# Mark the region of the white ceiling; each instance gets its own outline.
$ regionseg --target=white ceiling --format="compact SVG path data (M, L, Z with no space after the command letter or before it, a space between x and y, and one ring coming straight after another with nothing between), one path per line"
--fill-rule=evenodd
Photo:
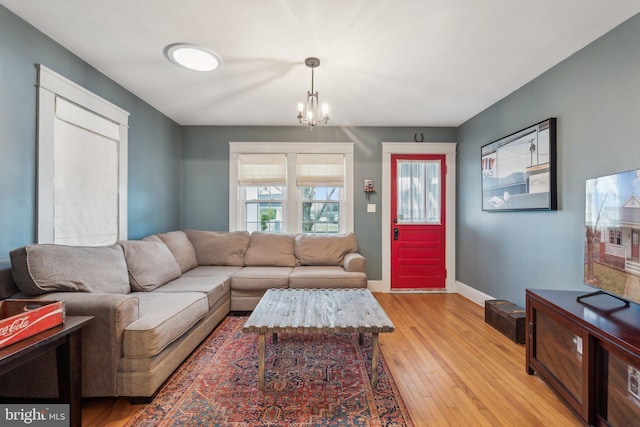
M172 119L183 125L296 125L297 105L310 89L311 72L304 64L305 57L316 56L322 61L315 74L315 85L321 101L330 104L331 126L457 126L505 96L640 11L639 0L235 0L0 0L6 7ZM179 42L197 44L217 52L224 60L223 68L207 73L188 71L168 62L163 55L164 46Z

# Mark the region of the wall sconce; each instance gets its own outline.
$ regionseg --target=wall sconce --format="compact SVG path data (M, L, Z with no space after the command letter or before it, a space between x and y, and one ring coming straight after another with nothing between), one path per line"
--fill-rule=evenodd
M368 202L371 194L376 192L375 188L374 187L374 181L371 179L365 179L364 182L364 192Z

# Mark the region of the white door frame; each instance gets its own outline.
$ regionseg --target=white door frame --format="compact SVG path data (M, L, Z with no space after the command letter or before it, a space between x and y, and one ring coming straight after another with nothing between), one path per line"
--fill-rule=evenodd
M455 255L456 195L456 167L457 143L412 143L382 142L382 233L382 282L379 289L372 290L383 292L391 292L391 243L390 236L391 226L390 222L391 200L391 154L420 154L445 155L447 172L446 177L446 240L446 268L447 272L446 283L446 292L456 292L455 263ZM421 290L393 291L396 292L434 292ZM435 292L443 292L439 290Z

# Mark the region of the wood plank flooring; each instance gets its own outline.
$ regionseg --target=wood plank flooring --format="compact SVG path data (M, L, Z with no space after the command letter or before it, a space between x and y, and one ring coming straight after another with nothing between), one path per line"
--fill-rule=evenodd
M530 376L525 373L525 346L515 344L485 323L483 308L457 294L387 294L375 293L376 297L395 325L395 332L379 335L380 348L416 426L582 426L581 421L551 390L537 375ZM122 426L144 405L130 405L125 398L84 399L83 410L83 426Z

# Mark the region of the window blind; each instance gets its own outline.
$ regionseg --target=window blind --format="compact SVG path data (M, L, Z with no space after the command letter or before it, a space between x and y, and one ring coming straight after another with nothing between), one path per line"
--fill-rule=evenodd
M93 245L114 244L118 239L118 150L119 126L106 119L58 98L56 102L56 115L54 121L54 235L53 243L75 245Z
M120 136L120 132L119 125L113 122L83 108L79 107L63 98L56 97L56 118L75 125L113 140L118 140Z
M296 159L297 163L297 172L296 181L298 187L318 186L337 187L343 187L345 180L345 158L344 154L298 154Z
M238 182L240 185L247 186L261 185L266 186L275 186L286 185L286 154L238 154Z

